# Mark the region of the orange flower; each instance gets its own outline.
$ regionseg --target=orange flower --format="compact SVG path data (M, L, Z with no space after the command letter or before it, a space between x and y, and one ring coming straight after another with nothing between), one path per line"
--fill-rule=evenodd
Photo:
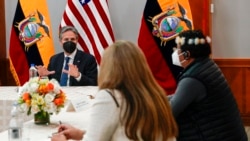
M30 100L30 94L27 92L23 94L22 99L25 101Z
M64 104L64 100L61 98L56 98L54 101L55 105L59 106Z
M47 85L47 89L48 91L52 91L54 89L54 85L52 83L48 83Z
M65 93L61 92L63 93L60 93L60 97L64 98L65 100L66 96Z
M31 100L29 99L25 101L26 105L30 106L31 104Z
M46 85L40 85L38 89L38 93L42 94L46 94L48 91Z

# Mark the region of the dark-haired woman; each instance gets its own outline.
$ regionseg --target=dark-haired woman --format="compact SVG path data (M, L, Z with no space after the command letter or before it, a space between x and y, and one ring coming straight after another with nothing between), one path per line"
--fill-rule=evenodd
M173 113L179 127L179 135L177 139L179 141L247 141L247 137L240 115L237 105L230 88L220 69L210 57L211 52L210 43L210 38L204 36L202 32L198 30L189 30L181 33L176 38L177 47L172 56L173 64L183 67L184 69L179 77L177 89L174 95L170 96L169 98Z

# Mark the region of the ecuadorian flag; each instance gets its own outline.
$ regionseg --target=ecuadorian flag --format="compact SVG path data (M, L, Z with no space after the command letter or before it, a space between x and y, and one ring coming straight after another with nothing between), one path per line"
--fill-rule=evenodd
M177 77L182 69L179 67L172 64L172 60L171 56L173 49L176 45L174 41L175 37L181 32L188 29L192 29L193 25L192 14L190 9L189 0L147 0L144 10L143 17L142 16L140 31L138 39L138 44L143 51L147 59L149 65L154 76L158 82L165 90L169 94L174 93L176 88L176 81Z
M23 85L29 78L29 70L30 64L41 65L47 66L49 62L50 57L54 54L53 38L48 10L46 0L18 0L14 18L11 31L9 51L10 68L17 85Z

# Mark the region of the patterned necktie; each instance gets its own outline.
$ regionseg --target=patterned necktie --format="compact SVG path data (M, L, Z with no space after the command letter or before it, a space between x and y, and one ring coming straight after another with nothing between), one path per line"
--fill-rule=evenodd
M63 86L67 86L68 74L63 72L62 73L60 81L60 85ZM71 57L66 57L65 59L65 63L64 70L69 70L69 66L68 65L70 58Z

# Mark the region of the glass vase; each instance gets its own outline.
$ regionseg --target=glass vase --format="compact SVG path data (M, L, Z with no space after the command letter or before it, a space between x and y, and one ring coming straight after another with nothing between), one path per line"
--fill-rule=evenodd
M46 125L50 124L50 114L49 113L44 111L41 111L37 113L34 115L34 123L40 125Z

